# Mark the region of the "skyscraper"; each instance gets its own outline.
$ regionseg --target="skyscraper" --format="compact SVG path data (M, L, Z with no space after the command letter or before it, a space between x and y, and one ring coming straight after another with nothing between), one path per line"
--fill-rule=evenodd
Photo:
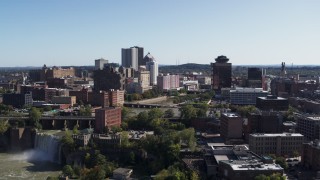
M143 63L143 51L144 51L142 47L134 46L135 47L127 48L122 48L122 66L125 67L131 67L135 69L136 70L138 70L139 65L146 65L144 64Z
M146 63L146 68L149 72L150 70L150 85L157 85L158 68L158 64L155 60L153 56L149 53L145 56L144 60L145 59L149 59L148 60Z
M232 68L232 64L227 62L230 60L225 56L219 56L214 60L216 61L215 63L211 63L212 71L212 89L220 91L222 87L223 88L230 88L231 86L231 80Z

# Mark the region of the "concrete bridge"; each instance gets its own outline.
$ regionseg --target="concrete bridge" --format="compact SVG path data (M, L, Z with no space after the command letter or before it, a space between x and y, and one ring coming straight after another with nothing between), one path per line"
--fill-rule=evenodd
M73 116L57 116L53 117L41 117L40 122L44 130L50 130L55 129L59 130L64 128L73 129L75 125L78 125L79 129L85 129L90 127L94 127L95 123L95 117L74 116ZM13 124L17 121L24 121L28 125L30 121L28 117L5 117L1 116L0 119L5 119L9 120L10 123Z
M125 102L124 105L125 107L140 108L158 108L165 107L159 104L145 104L135 103L131 103Z

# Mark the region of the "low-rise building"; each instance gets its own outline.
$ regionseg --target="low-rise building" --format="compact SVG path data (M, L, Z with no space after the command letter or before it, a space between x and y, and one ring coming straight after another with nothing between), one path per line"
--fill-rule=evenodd
M70 104L72 107L75 103L76 105L76 96L55 96L53 97L52 98L52 103L55 104Z
M234 139L242 139L242 134L243 118L242 118L238 115L234 113L222 113L220 119L220 130L221 138L222 136L225 140Z
M265 91L261 88L237 88L233 90L230 90L230 102L231 104L240 105L255 105L257 97L265 97L268 95L268 91Z
M255 153L260 155L267 154L275 154L279 156L289 155L293 155L293 152L297 151L297 152L301 153L302 148L302 144L304 141L304 137L302 134L296 133L289 133L273 134L269 134L257 133L255 134L250 134L249 139L249 147L251 151Z
M89 133L87 134L73 134L72 137L75 143L76 144L80 146L87 146L91 137L91 134Z
M124 180L129 179L133 171L132 169L124 168L118 168L113 171L113 176L112 178L116 180Z
M296 114L295 118L297 119L297 126L298 132L304 135L306 139L310 140L311 141L317 139L319 139L320 120L320 116L312 115L306 115Z
M119 127L121 123L121 108L119 107L107 107L105 108L96 109L95 112L95 131L97 132L101 132L105 131L105 128L111 129L111 127L115 126Z
M257 97L256 103L256 107L260 109L260 110L264 110L269 111L269 110L278 111L284 111L288 110L289 106L289 103L287 98L278 97L271 95L266 96L268 97Z
M273 163L272 159L267 157L257 155L251 151L249 149L246 145L237 145L235 146L225 145L218 143L211 143L205 151L205 163L207 171L207 177L213 179L217 178L222 179L232 179L236 180L241 179L253 179L260 174L269 175L277 173L283 174L283 169L278 165Z
M224 161L220 161L219 168L219 172L220 176L222 179L235 180L242 180L255 179L255 177L260 175L262 174L268 176L272 175L273 174L278 173L282 175L284 170L280 165L276 164L266 164L260 161L256 160L234 160L236 161L228 160L222 160Z
M121 138L120 134L92 134L92 138L95 143L99 146L101 147L112 146L117 146L121 144Z
M320 171L320 142L319 140L315 140L315 141L303 144L303 148L302 152L301 161L302 165L308 168L316 171Z
M32 106L33 101L32 98L32 93L28 93L24 94L3 94L3 104L8 105L10 105L17 108L21 108L25 106Z

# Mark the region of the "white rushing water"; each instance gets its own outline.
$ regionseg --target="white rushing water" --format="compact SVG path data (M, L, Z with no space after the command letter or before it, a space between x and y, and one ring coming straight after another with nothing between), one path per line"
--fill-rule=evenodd
M35 160L35 161L39 160L41 161L45 160L53 162L60 163L61 159L60 157L61 153L61 149L60 145L61 145L59 138L57 136L44 133L37 133L35 138L35 142L34 149L35 153L32 153L28 154L31 159L29 160Z

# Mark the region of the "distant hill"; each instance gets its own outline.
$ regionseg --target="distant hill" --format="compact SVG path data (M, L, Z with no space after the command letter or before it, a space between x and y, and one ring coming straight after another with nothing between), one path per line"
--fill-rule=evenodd
M197 72L201 72L204 74L211 74L211 71L210 64L205 64L187 63L189 64L175 65L165 65L159 66L159 72L162 73L174 73L172 74L179 73L183 73L190 72L188 73Z

